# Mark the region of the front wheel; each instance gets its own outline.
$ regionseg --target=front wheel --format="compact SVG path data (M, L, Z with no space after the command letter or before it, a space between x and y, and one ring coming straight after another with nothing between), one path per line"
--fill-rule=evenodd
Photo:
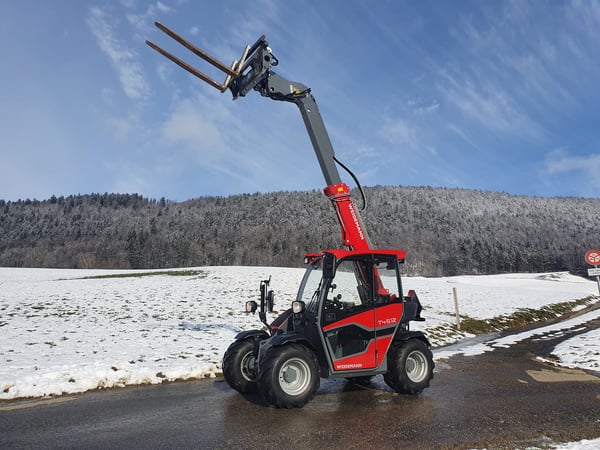
M393 389L402 394L419 394L427 387L429 387L433 374L434 364L432 354L426 343L418 339L410 339L407 341L393 343L388 353L388 371L384 376L385 382Z
M301 408L313 398L320 385L320 371L318 362L313 352L305 346L298 344L290 344L280 347L272 347L261 362L258 378L258 389L268 403L280 408Z
M223 358L223 375L228 384L234 389L241 393L248 393L257 392L256 373L256 356L254 350L255 347L254 340L250 339L240 340L233 342L226 351Z

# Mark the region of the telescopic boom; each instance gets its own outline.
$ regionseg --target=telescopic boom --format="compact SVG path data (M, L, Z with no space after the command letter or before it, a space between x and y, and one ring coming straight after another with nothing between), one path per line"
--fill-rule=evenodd
M146 41L149 46L184 69L222 92L229 90L232 94L234 100L245 95L253 90L273 100L295 103L299 109L327 185L324 192L334 206L342 233L342 246L349 250L369 250L371 246L370 240L362 222L359 211L353 204L348 186L342 182L336 163L335 153L321 115L310 88L300 83L287 80L274 72L272 68L278 65L278 60L273 54L263 34L252 46L248 45L243 51L240 59L228 66L186 40L162 24L155 22L156 27L197 55L224 73L226 77L222 84L153 43Z

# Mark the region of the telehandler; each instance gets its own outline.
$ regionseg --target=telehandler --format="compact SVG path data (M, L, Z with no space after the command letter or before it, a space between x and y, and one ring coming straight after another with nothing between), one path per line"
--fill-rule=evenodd
M273 311L273 291L269 289L270 279L260 282L260 302L251 301L246 304L246 312L258 312L266 328L240 332L224 354L222 367L225 380L234 389L242 393L258 392L270 404L279 408L295 408L303 406L313 399L320 386L320 378L345 378L353 382L369 380L380 373L391 388L402 394L418 394L428 387L433 376L434 364L429 342L421 331L410 331L409 322L425 320L420 315L422 307L413 289L403 296L400 269L406 254L405 250L373 249L359 212L352 201L349 187L341 181L337 165L347 170L360 188L355 176L337 159L315 100L307 86L284 79L272 70L279 64L263 34L253 45L245 47L240 59L227 66L160 23L155 22L159 29L225 74L225 81L220 83L150 41L146 43L167 58L222 92L229 90L234 100L244 96L253 90L273 100L295 103L299 109L326 182L324 193L333 205L342 233L341 249L326 250L305 255L306 270L293 305L269 324L266 313Z

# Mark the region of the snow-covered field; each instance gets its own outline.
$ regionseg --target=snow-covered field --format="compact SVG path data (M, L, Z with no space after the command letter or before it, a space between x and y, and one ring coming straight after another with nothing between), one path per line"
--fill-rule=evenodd
M82 279L89 276L131 273L115 271L0 268L0 400L74 393L99 388L214 376L219 373L222 355L238 331L260 327L258 317L243 313L246 300L258 298L259 281L272 276L271 286L276 293L276 309L285 310L294 298L303 269L252 267L202 267L178 276L140 272L137 277ZM425 331L437 329L433 344L440 345L465 336L453 329L454 311L452 288L457 287L461 315L482 319L508 314L522 307L534 308L597 294L595 282L563 273L551 274L522 274L487 276L465 276L446 278L404 278L404 289L416 289L424 306L425 322L414 324ZM596 330L563 343L556 351L564 364L597 370L600 366L600 335ZM472 352L486 351L479 347L452 351ZM452 330L447 336L439 336L439 329ZM437 358L448 357L448 352L435 353Z
M259 281L272 276L271 286L276 293L276 310L284 310L294 298L303 269L255 267L200 267L190 273L188 269L171 270L179 275L141 271L134 277L84 278L95 276L131 274L136 271L115 271L0 268L0 400L78 393L93 389L194 378L213 377L219 373L222 355L237 332L261 326L256 316L243 313L245 301L258 299ZM595 282L563 273L548 274L521 274L440 278L404 278L404 289L416 289L424 306L423 316L428 320L412 326L429 332L434 345L441 345L468 336L453 327L455 317L452 289L457 288L461 316L484 319L510 314L520 308L533 308L597 295ZM595 330L566 341L553 351L563 365L600 371L600 331ZM477 354L531 336L523 332L510 338L435 350L434 357L440 360L456 353ZM565 449L590 449L600 447L600 439L557 447ZM600 316L600 309L569 321L568 326L574 326Z

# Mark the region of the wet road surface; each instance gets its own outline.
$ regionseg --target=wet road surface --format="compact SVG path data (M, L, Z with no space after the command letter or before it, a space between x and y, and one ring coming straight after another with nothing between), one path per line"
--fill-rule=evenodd
M157 448L258 449L262 448L313 449L415 448L419 449L520 448L600 437L600 374L560 369L536 360L536 355L547 356L557 343L574 335L600 326L599 319L560 335L530 338L508 348L500 348L478 356L455 356L438 364L431 387L419 396L402 396L391 391L379 376L366 386L357 386L341 380L322 380L321 388L313 401L300 410L279 410L265 406L257 396L243 396L232 390L220 379L131 388L37 401L0 403L0 448Z

